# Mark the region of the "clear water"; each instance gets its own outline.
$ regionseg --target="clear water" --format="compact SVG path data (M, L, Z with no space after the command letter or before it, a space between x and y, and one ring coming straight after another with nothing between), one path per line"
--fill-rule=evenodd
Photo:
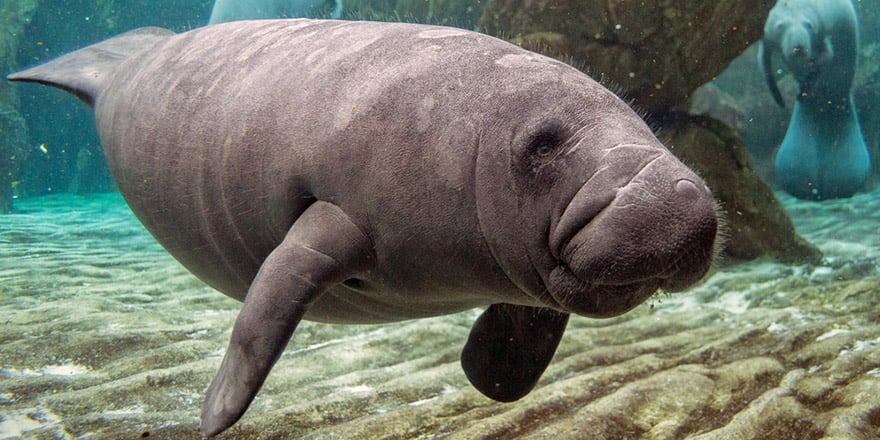
M788 265L767 259L722 265L702 283L682 294L655 297L624 316L607 320L573 318L552 364L530 396L514 403L493 403L470 386L458 363L459 352L479 311L381 326L349 326L303 323L253 404L227 438L685 438L880 438L880 187L845 199L810 202L776 191L799 234L821 249L825 259L818 265ZM142 227L113 187L103 163L89 110L67 95L33 86L19 88L18 111L27 122L28 156L15 178L14 212L0 217L0 438L198 438L198 418L205 389L218 367L240 304L206 287L171 258ZM204 24L210 15L211 1L156 1L45 2L14 0L0 5L0 24L11 28L19 51L5 60L9 70L34 64L136 26L157 25L181 31ZM860 65L859 88L876 90L877 64ZM474 28L480 9L471 7L448 23ZM368 13L385 18L403 14L377 2ZM415 8L414 20L442 22L446 19ZM878 47L878 35L863 33L863 45L869 53ZM879 107L865 103L863 121L874 121ZM756 169L766 169L767 154L755 149ZM877 18L876 5L859 5L864 17ZM865 133L866 141L876 148L878 133ZM736 84L719 85L737 95ZM0 110L9 108L0 92Z

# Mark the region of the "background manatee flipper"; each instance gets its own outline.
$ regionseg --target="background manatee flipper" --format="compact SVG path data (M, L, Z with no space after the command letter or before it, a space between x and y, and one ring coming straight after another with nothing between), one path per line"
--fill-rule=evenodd
M299 217L282 242L263 263L249 290L232 332L230 343L220 368L208 390L201 414L201 431L210 436L221 432L236 422L245 411L259 390L269 372L284 350L292 334L310 305L330 286L368 268L372 260L370 242L357 226L335 205L319 201L313 204Z
M145 27L131 31L62 56L46 64L41 65L9 75L8 80L38 83L58 88L72 94L90 106L94 106L94 100L97 96L104 81L118 64L132 56L174 35L172 31L156 27Z
M493 304L485 311L474 324L461 356L461 364L470 382L485 395L497 401L508 402L518 400L531 391L552 359L566 326L569 315L548 309L506 304Z
M780 107L785 108L785 103L778 88L772 66L772 51L763 40L761 41L758 48L759 52L759 60L763 68L764 76L773 98Z

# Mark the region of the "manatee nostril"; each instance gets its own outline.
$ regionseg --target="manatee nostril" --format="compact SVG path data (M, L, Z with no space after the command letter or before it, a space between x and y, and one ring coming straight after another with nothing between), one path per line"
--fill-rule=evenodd
M696 184L692 180L686 179L679 179L675 184L675 192L681 197L687 199L695 200L701 197L701 192Z

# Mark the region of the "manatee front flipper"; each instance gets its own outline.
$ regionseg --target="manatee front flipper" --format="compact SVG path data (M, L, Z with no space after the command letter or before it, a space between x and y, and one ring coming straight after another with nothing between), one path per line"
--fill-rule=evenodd
M763 67L764 76L770 91L775 101L780 107L785 108L785 103L777 85L772 67L772 48L767 46L769 42L762 40L759 45L759 58Z
M373 262L371 242L340 208L328 203L319 201L311 205L295 222L280 245L274 249L264 262L249 289L242 308L234 326L229 346L219 370L207 392L201 415L201 432L210 436L221 432L236 422L246 410L260 388L272 367L284 350L292 334L308 308L327 288L369 268Z
M493 304L475 322L461 356L461 363L467 377L476 388L488 397L498 401L507 402L518 400L530 392L552 359L566 326L569 315L548 309L506 304Z

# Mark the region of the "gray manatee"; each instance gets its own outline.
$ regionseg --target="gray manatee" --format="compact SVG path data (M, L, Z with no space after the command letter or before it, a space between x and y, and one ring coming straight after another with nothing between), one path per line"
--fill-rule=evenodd
M785 65L797 81L800 88L786 135L777 153L775 164L776 177L784 190L800 198L815 199L849 197L863 187L870 170L870 159L857 117L851 90L859 51L859 33L855 10L850 0L780 0L771 11L765 25L765 36L762 42L760 56L769 88L779 106L785 105L774 78L772 55L780 52Z
M255 19L296 18L319 17L323 12L329 0L215 0L208 24L217 24L232 21ZM332 18L340 18L342 14L342 0L332 0Z
M718 248L718 221L712 197L702 179L676 159L628 106L605 88L572 67L486 35L450 28L409 24L300 20L266 20L225 23L178 34L154 28L139 29L10 76L10 80L37 82L68 90L93 107L109 167L132 210L159 242L192 273L221 292L243 302L223 362L205 397L201 428L208 436L221 432L241 418L302 319L335 323L379 323L453 313L488 305L474 326L460 358L466 375L476 388L493 399L512 402L528 393L549 364L571 313L598 318L617 316L642 303L660 289L679 292L704 277Z

